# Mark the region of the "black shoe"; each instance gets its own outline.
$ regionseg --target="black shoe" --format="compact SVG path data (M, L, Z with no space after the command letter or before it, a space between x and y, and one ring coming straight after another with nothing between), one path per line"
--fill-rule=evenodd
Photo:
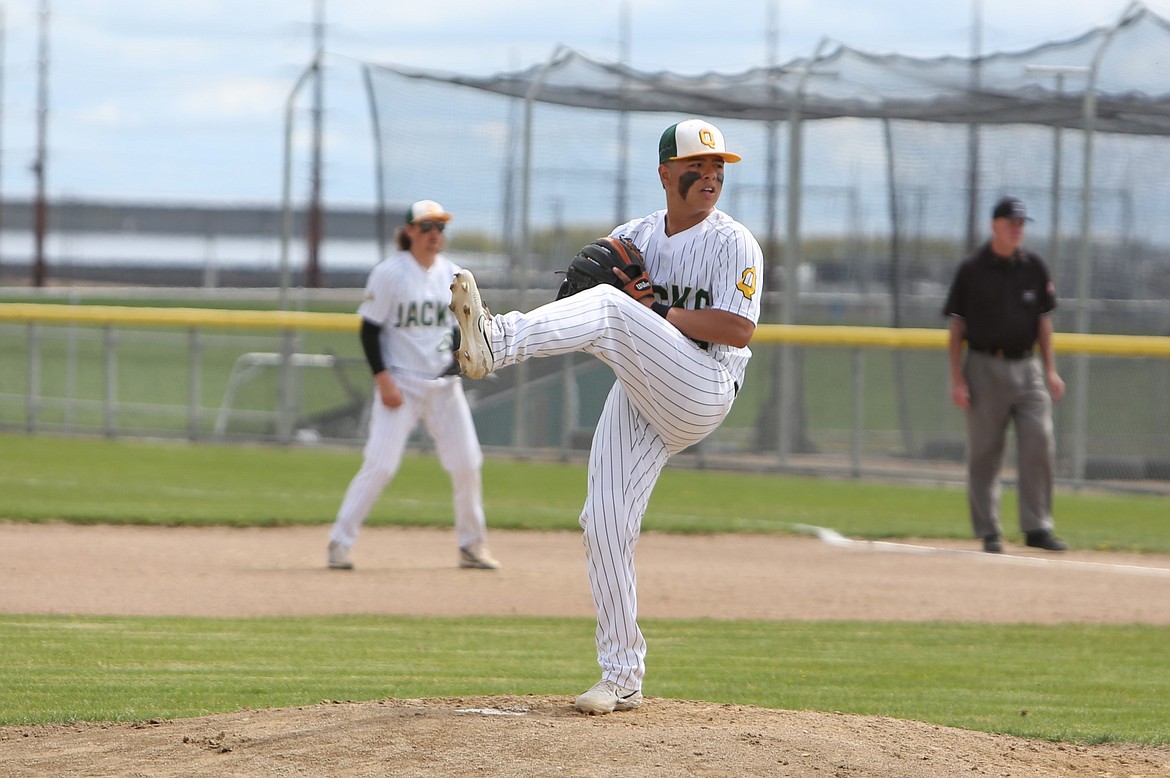
M1053 535L1050 530L1039 530L1035 531L1030 531L1025 533L1025 544L1029 547L1039 548L1050 551L1066 551L1068 547L1066 543Z
M983 538L983 551L987 553L1002 553L1003 547L1001 538L997 535L989 535Z

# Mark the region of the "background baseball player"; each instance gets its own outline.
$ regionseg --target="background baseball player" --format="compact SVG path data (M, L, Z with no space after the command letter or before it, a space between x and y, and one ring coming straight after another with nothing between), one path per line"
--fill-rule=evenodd
M460 567L490 569L500 567L487 548L481 481L482 454L469 408L452 359L453 342L458 333L449 310L451 277L461 269L441 254L444 228L452 216L433 200L422 200L412 204L396 237L399 251L373 268L358 312L361 316L361 341L376 384L363 463L348 487L331 531L326 561L331 569L352 569L349 553L371 508L399 468L409 436L421 418L432 438L442 466L451 476Z
M763 262L759 244L745 227L715 208L724 183L724 164L741 158L726 150L722 133L707 121L692 119L671 126L661 135L658 173L666 196L666 208L616 228L611 236L629 238L641 251L652 293L637 266L616 277L618 287L599 285L526 312L491 316L483 306L472 274L464 270L454 278L452 301L463 339L456 356L465 375L474 378L525 359L579 351L592 354L613 368L617 380L606 401L591 446L586 500L580 516L588 560L588 572L598 619L596 642L602 680L575 700L581 712L602 713L633 708L641 704L646 645L638 624L634 549L652 490L669 456L701 440L718 427L732 406L751 354L747 347L759 317ZM626 254L615 240L594 243L608 254Z

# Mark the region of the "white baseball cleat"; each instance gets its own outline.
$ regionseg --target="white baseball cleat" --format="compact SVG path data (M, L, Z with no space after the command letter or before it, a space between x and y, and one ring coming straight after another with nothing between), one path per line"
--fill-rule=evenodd
M352 562L349 558L349 549L336 541L331 541L328 546L327 559L327 566L331 569L349 570L355 568Z
M613 681L601 680L591 688L576 699L575 708L580 712L592 715L635 709L642 703L642 694L640 690L625 689Z
M485 545L481 542L477 542L467 547L460 548L459 559L459 566L463 568L486 569L498 569L502 566L499 561L495 559Z
M469 270L464 269L455 274L451 287L452 297L450 308L454 313L461 332L461 345L454 355L464 376L474 379L481 379L492 371L494 358L490 343L490 313L483 304L474 277Z

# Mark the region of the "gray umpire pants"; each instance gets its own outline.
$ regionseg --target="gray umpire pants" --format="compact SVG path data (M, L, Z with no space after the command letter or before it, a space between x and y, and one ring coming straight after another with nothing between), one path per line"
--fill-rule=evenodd
M1014 361L968 350L964 370L970 393L971 404L966 413L968 448L968 498L972 525L975 537L1002 534L999 513L1001 491L1000 476L1008 424L1014 423L1017 442L1019 529L1026 532L1053 528L1052 508L1055 449L1051 400L1044 377L1041 359L1036 356Z

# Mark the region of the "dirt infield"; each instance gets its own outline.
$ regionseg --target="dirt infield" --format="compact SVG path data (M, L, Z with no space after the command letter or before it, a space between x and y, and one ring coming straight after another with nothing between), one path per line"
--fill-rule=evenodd
M0 728L0 775L77 775L550 776L554 775L835 776L1170 776L1170 747L1052 744L882 718L784 711L655 698L650 686L642 709L603 717L583 717L570 710L572 699L536 696L336 703L130 725L82 725ZM354 555L358 570L343 573L322 568L326 529L172 529L0 523L0 613L233 616L353 614L593 616L579 536L569 533L492 532L492 547L506 568L494 572L457 570L451 531L368 527ZM836 544L810 538L735 535L694 537L646 533L638 548L641 615L648 618L943 620L1036 623L1084 622L1170 624L1170 557L1074 551L1063 555L1034 555L1014 546L1002 558L969 551L972 543Z

